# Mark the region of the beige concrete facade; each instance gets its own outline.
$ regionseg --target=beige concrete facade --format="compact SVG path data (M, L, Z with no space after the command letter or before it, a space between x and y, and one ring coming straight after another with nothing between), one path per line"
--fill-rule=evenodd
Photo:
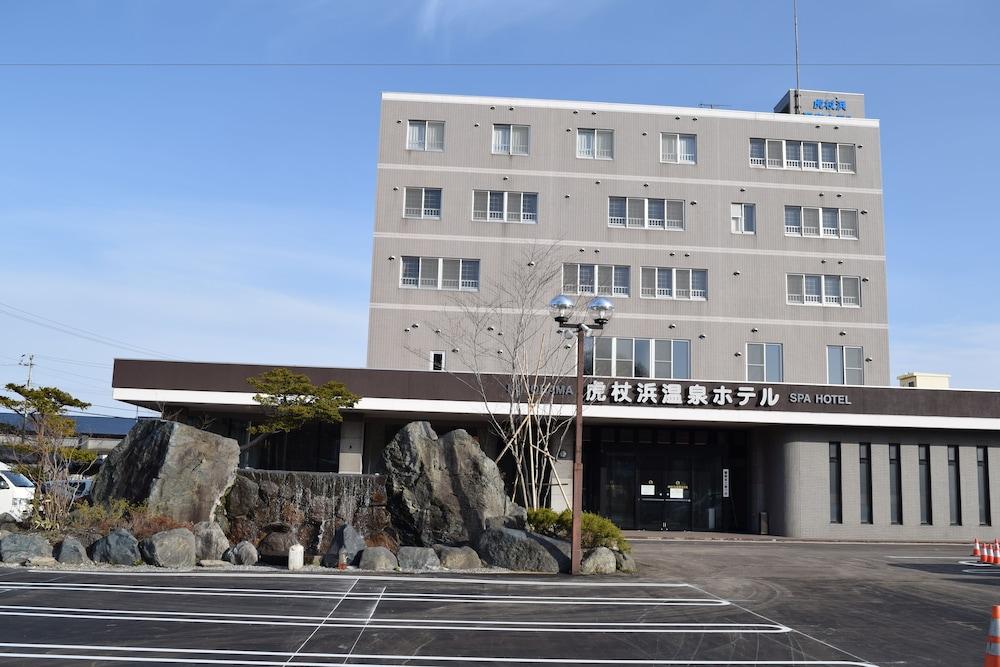
M463 293L401 287L400 266L403 255L479 259L481 293L492 288L513 270L522 270L525 249L557 243L560 261L630 266L630 296L612 298L618 312L604 336L691 340L691 378L734 381L746 379L746 343L782 343L785 382L826 383L826 345L863 346L865 359L864 384L889 385L889 371L879 129L878 120L649 106L386 93L383 97L376 202L368 355L370 368L427 369L427 351L442 348L434 333L437 322L458 310ZM764 168L750 165L750 138L798 140L856 145L856 172ZM855 276L861 279L861 307L794 305L786 301L786 274ZM609 227L609 196L682 200L684 230ZM858 210L858 239L789 236L784 232L785 205ZM708 296L704 301L640 297L641 267L704 268L708 273ZM538 194L538 216L535 224L473 221L473 190L526 192ZM491 154L492 126L507 123L530 125L529 156ZM442 189L441 219L404 218L404 192L410 186ZM444 151L407 151L407 121L419 119L444 122ZM582 127L614 130L614 159L578 159L576 131ZM697 135L697 164L661 163L661 132ZM730 205L749 202L756 206L756 234L736 234L731 231ZM552 296L563 287L554 282Z

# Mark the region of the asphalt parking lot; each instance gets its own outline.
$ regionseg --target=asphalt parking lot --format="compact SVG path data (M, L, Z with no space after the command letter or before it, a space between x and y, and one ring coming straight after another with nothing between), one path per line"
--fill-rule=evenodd
M0 570L0 665L108 664L249 665L487 666L620 665L966 665L981 661L990 608L1000 582L1000 570L961 564L967 552L958 547L677 542L639 542L635 548L643 576L576 579L532 576L366 575L359 573L151 573Z

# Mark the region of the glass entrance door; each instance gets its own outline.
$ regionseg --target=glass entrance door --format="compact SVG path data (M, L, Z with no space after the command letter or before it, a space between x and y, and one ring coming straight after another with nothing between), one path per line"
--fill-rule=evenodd
M691 529L691 458L682 448L677 451L668 448L660 451L648 450L639 455L639 517L640 528L646 530L661 530L682 531Z

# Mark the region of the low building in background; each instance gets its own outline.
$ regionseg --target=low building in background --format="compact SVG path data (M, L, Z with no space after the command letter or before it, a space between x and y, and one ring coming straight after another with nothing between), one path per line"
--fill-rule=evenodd
M63 446L74 447L105 452L112 450L136 423L137 419L100 416L70 416L75 425L76 432L74 436L64 439ZM20 439L19 431L22 427L22 421L19 415L12 413L0 413L0 428L7 427L0 431L0 444L17 443Z

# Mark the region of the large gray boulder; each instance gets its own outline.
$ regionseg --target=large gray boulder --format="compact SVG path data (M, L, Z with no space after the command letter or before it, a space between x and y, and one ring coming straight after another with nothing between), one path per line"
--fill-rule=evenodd
M219 524L213 521L207 521L195 524L192 530L196 543L196 560L220 560L224 552L232 546Z
M394 571L399 565L396 557L389 549L379 546L377 547L370 547L361 552L359 563L359 568L363 570L382 571Z
M264 527L266 534L256 547L261 559L270 562L284 562L288 559L289 549L293 546L299 544L294 528L289 524L282 522L277 522Z
M615 552L616 564L618 570L627 573L634 573L638 571L637 562L631 554L620 552Z
M438 437L428 422L412 422L399 431L386 448L383 455L386 471L387 504L395 527L403 543L429 547L435 544L457 545L475 543L487 526L521 526L526 512L507 498L501 474L494 461L484 454L477 441L464 430L459 429Z
M30 559L42 557L52 557L52 547L46 539L38 535L27 533L7 533L0 542L0 561L7 563L22 563Z
M362 534L349 524L345 524L337 529L327 554L323 557L322 565L328 567L336 567L339 562L339 553L342 548L345 552L347 565L354 565L360 552L366 549L367 545Z
M92 495L95 502L105 502L121 498L134 503L147 503L150 512L167 516L179 522L210 521L221 498L234 481L239 457L239 447L235 440L217 435L175 422L160 420L141 420L130 431L124 440L109 454L95 480Z
M89 563L90 559L87 555L86 548L82 542L77 538L72 536L67 536L55 546L53 554L57 561L64 564L69 564L76 565Z
M144 561L148 564L166 568L178 568L189 569L194 567L197 561L196 554L196 540L194 534L186 528L179 528L157 533L139 543L139 549Z
M451 570L467 570L478 569L482 567L482 563L479 556L473 548L467 546L459 547L452 547L444 545L435 545L434 550L438 557L442 567Z
M591 550L581 562L580 572L583 574L615 574L617 567L617 563L614 552L606 547L601 546Z
M441 563L433 548L425 547L404 546L400 547L396 555L400 569L417 571L422 570L429 570L440 569Z
M520 530L504 528L486 530L481 535L476 548L481 559L489 565L516 571L524 571L550 573L560 573L560 564L544 545L533 535Z
M251 566L256 564L259 559L259 555L255 546L248 541L241 541L226 551L222 556L222 560L235 565L242 565Z
M89 555L93 561L117 565L134 565L142 561L138 546L138 541L126 530L118 528L113 530L106 536L94 542L90 548Z

